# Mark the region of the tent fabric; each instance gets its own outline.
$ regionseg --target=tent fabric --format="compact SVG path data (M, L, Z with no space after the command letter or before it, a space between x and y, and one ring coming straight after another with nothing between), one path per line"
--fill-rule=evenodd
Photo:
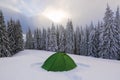
M68 71L76 67L77 66L71 57L69 56L65 53L58 52L54 54L49 57L48 58L44 63L42 66L42 68L43 68L48 71Z

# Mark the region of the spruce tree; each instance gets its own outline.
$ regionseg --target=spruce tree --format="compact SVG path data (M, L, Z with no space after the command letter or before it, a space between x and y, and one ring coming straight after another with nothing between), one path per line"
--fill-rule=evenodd
M69 20L67 23L66 28L66 36L65 34L66 38L65 51L65 52L73 54L74 52L75 47L74 44L75 40L74 42L74 33L72 21Z
M83 27L81 25L80 30L80 35L81 37L80 42L80 46L79 46L81 50L80 51L80 55L85 55L86 54L85 51L86 50L85 45L86 44L85 39L85 33Z
M41 47L41 30L36 29L34 32L34 43L35 49L39 49L40 51Z
M7 29L9 41L12 53L14 54L22 50L23 50L23 41L22 28L20 23L18 19L16 22L13 20L11 18L9 22L8 20L8 25Z
M107 6L104 18L103 21L104 19L104 23L102 33L100 34L100 38L102 38L102 41L100 43L100 53L99 51L100 56L104 58L117 59L118 57L119 49L120 47L118 45L118 33L119 35L118 30L118 26L117 28L114 24L114 18L113 13L109 6L107 4Z
M59 51L59 39L60 33L60 29L59 28L63 25L57 25L56 31L57 43L57 50L55 51Z
M26 39L25 48L28 49L34 49L34 42L32 34L30 27L28 31L26 34Z
M84 33L84 55L88 56L86 55L88 55L89 45L89 37L91 28L90 30L89 26L86 25Z
M52 24L50 36L50 51L57 51L58 48L57 43L57 36L54 24Z
M42 40L41 38L42 42L41 40L42 49L45 50L46 50L46 29L43 28L42 33Z
M9 41L6 29L6 26L4 21L4 17L2 11L0 11L0 57L7 57L13 55L11 53L11 49L9 45Z
M81 39L80 32L80 28L78 27L76 28L75 37L75 49L76 53L75 51L76 54L80 54L80 43Z
M15 51L17 46L16 45L15 39L16 35L15 30L15 23L12 19L12 17L9 22L8 20L8 24L7 27L8 25L7 29L9 41L10 46L11 50L11 53L13 54L17 53Z
M115 28L114 28L116 33L114 37L116 38L116 48L118 49L116 53L117 57L118 55L117 59L120 59L120 16L119 7L117 7L116 16L115 14L114 24Z
M15 36L15 40L16 48L16 53L23 50L24 47L23 46L24 41L23 40L22 27L19 20L17 20L15 24L15 34L14 32Z
M90 31L89 40L89 51L88 49L89 53L88 51L88 56L91 56L98 57L98 53L99 41L99 35L98 28L96 26L95 29L92 23L90 27L92 27L92 30Z
M50 51L50 32L51 34L50 28L48 28L46 34L46 50Z
M58 51L63 52L65 52L65 30L63 26L61 24L59 27L59 40Z

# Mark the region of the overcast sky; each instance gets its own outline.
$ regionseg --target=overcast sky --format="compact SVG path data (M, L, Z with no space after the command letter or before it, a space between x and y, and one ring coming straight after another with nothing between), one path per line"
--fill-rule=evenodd
M92 21L96 23L98 20L102 20L102 19L104 15L107 3L108 3L113 11L116 11L116 7L119 5L120 7L120 0L0 0L0 6L4 7L9 8L16 11L21 13L29 17L34 16L40 14L41 14L47 10L49 9L60 10L64 11L69 15L68 18L72 19L73 23L77 25L83 25L88 24Z

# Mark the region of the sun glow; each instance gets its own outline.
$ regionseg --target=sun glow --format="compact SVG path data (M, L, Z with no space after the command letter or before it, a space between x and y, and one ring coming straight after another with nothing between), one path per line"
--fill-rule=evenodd
M45 16L54 22L58 23L62 21L63 19L67 18L67 15L64 11L60 10L47 10L43 12L44 17Z

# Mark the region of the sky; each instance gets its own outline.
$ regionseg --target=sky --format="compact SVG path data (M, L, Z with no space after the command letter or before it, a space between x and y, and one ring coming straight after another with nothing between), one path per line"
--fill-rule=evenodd
M52 21L57 21L58 18L58 21L58 23L62 24L63 23L69 19L71 19L75 25L83 25L90 24L92 20L93 23L97 23L98 19L100 21L103 19L107 3L109 4L110 8L114 11L116 11L117 6L120 6L120 0L0 0L0 6L11 9L15 11L19 12L28 17L36 16L37 15L41 15L47 17L48 19L52 16L55 15L55 17L58 17L52 19L56 19ZM58 12L62 14L56 15L57 14L58 14ZM52 14L54 11L56 14ZM62 21L59 21L59 17L61 20ZM62 19L61 18L62 16Z

